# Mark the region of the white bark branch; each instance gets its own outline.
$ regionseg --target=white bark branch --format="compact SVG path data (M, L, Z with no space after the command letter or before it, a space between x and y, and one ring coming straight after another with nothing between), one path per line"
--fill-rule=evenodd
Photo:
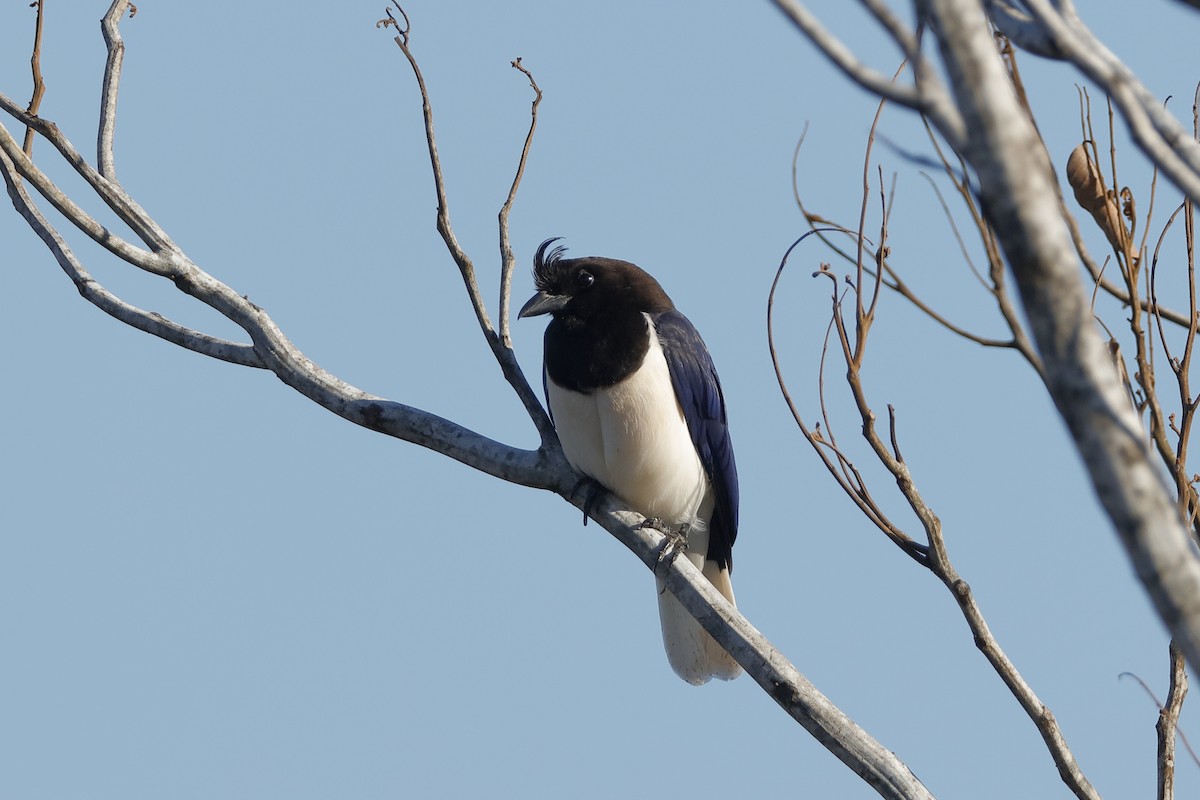
M775 4L812 43L849 78L871 93L916 111L937 121L938 129L951 146L958 149L964 134L962 119L935 73L919 57L913 66L917 84L911 86L897 83L890 77L869 68L859 60L847 46L831 34L799 0L774 0ZM915 33L903 38L895 29L892 34L906 52L920 52L905 42L915 41ZM884 17L880 22L890 29L897 26L892 17Z
M810 41L824 53L826 57L863 88L870 92L912 109L922 111L927 103L915 87L895 83L892 78L863 64L846 45L829 32L805 6L795 0L776 0L776 5Z
M1064 54L1054 38L1044 27L1023 10L1003 0L985 0L987 11L995 27L1017 47L1033 54L1056 60L1064 58Z
M79 261L60 235L35 206L24 187L16 178L16 170L6 153L0 151L0 171L3 175L9 195L17 211L27 222L49 250L84 298L109 315L126 324L189 350L221 360L245 366L261 368L265 366L251 345L232 342L189 329L155 313L144 310L125 302L101 285Z
M111 148L122 51L116 25L128 4L115 0L104 22L110 50L98 138L99 170L90 167L53 124L27 115L0 99L0 108L46 135L94 191L154 252L146 251L114 236L57 188L23 153L8 146L12 136L0 125L0 165L12 202L88 300L126 323L197 352L239 364L269 369L284 383L333 413L364 427L426 447L503 480L552 491L581 507L585 499L573 495L580 478L567 464L545 414L521 372L512 351L493 330L475 282L474 269L453 235L433 132L432 113L424 83L405 42L400 42L421 86L427 137L439 204L438 227L462 274L482 329L507 379L521 397L542 434L542 447L530 452L499 443L434 414L369 394L319 367L300 351L264 310L195 264L116 182ZM665 578L668 587L767 692L794 718L885 798L931 798L930 794L895 755L852 722L810 684L740 613L730 606L687 559L659 559L664 537L655 530L638 527L643 519L607 495L587 512ZM79 229L128 263L171 280L177 288L235 323L250 337L250 346L210 337L124 303L96 283L33 202L22 177Z
M176 272L174 263L163 255L145 250L136 246L114 233L86 212L52 182L25 154L15 139L4 126L0 124L0 148L17 174L29 181L32 186L65 217L83 233L124 261L153 274L169 278ZM47 134L52 141L62 141L55 127L37 118L28 118L39 131ZM0 107L11 113L9 98L0 94ZM100 187L92 185L99 192Z
M97 163L100 174L111 181L116 181L114 153L114 140L118 91L125 47L119 28L120 21L130 6L129 0L115 0L101 21L102 32L108 52L102 86L101 106L97 138Z
M70 141L52 122L28 114L19 108L11 99L0 93L0 108L43 135L104 202L156 254L179 251L164 231L143 208L132 199L118 183L105 177L92 167ZM30 177L37 187L40 181L50 187L54 186L29 159L24 162L13 159L19 169L27 169L39 178ZM167 262L144 265L134 262L130 262L150 272L170 276L170 266ZM55 199L42 192L52 203ZM55 187L52 192L62 194ZM167 272L157 272L164 268ZM70 202L68 197L63 202Z
M1068 61L1103 88L1120 110L1136 143L1178 188L1196 202L1200 202L1200 146L1185 128L1163 108L1162 100L1154 97L1131 70L1089 30L1076 13L1073 4L1063 0L1053 3L1042 0L1021 0L1029 13L1028 17L1005 11L1003 3L989 2L989 9L1002 32L1012 33L1012 42L1037 54Z
M925 0L919 6L933 28L969 134L962 153L978 175L981 198L1013 270L1030 325L1045 366L1049 390L1076 443L1096 491L1159 614L1196 669L1200 664L1200 566L1181 518L1155 466L1147 441L1121 387L1106 349L1094 327L1088 301L1079 278L1073 245L1061 220L1051 162L1027 116L1021 111L995 47L988 21L978 0Z
M852 721L799 672L796 667L732 606L687 558L662 557L665 537L655 529L639 527L644 518L623 506L610 495L590 510L590 515L639 557L644 564L665 580L666 586L780 707L884 798L930 798L934 797L897 756Z

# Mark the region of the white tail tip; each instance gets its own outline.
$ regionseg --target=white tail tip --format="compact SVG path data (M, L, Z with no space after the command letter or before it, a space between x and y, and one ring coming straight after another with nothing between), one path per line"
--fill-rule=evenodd
M658 601L663 640L669 663L676 674L692 685L701 685L713 678L732 680L743 672L739 664L703 629L699 623L660 582L658 586ZM719 569L715 561L704 561L702 568L703 574L730 602L736 605L728 570Z

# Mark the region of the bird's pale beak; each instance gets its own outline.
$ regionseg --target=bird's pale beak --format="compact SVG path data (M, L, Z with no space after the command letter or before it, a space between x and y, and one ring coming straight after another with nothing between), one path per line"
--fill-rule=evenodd
M569 295L554 295L540 290L519 311L518 318L523 318L551 313L563 309L571 299Z

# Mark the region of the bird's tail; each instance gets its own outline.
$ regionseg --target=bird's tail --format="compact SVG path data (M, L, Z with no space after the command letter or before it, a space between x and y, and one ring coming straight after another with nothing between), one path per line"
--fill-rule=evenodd
M660 619L665 650L672 669L687 682L694 685L704 684L714 677L723 680L732 680L742 673L741 667L702 627L673 594L659 580L658 595ZM690 552L686 556L701 569L704 575L732 604L736 604L728 570L719 568L716 561L704 559L703 554Z

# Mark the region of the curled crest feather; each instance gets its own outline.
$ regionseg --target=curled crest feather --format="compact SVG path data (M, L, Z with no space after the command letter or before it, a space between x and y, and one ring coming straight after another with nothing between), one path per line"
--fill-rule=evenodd
M547 253L547 249L556 241L560 241L563 237L554 237L544 241L536 251L533 270L536 287L542 291L550 291L555 283L553 277L557 267L567 249L566 246L561 245L554 247Z

